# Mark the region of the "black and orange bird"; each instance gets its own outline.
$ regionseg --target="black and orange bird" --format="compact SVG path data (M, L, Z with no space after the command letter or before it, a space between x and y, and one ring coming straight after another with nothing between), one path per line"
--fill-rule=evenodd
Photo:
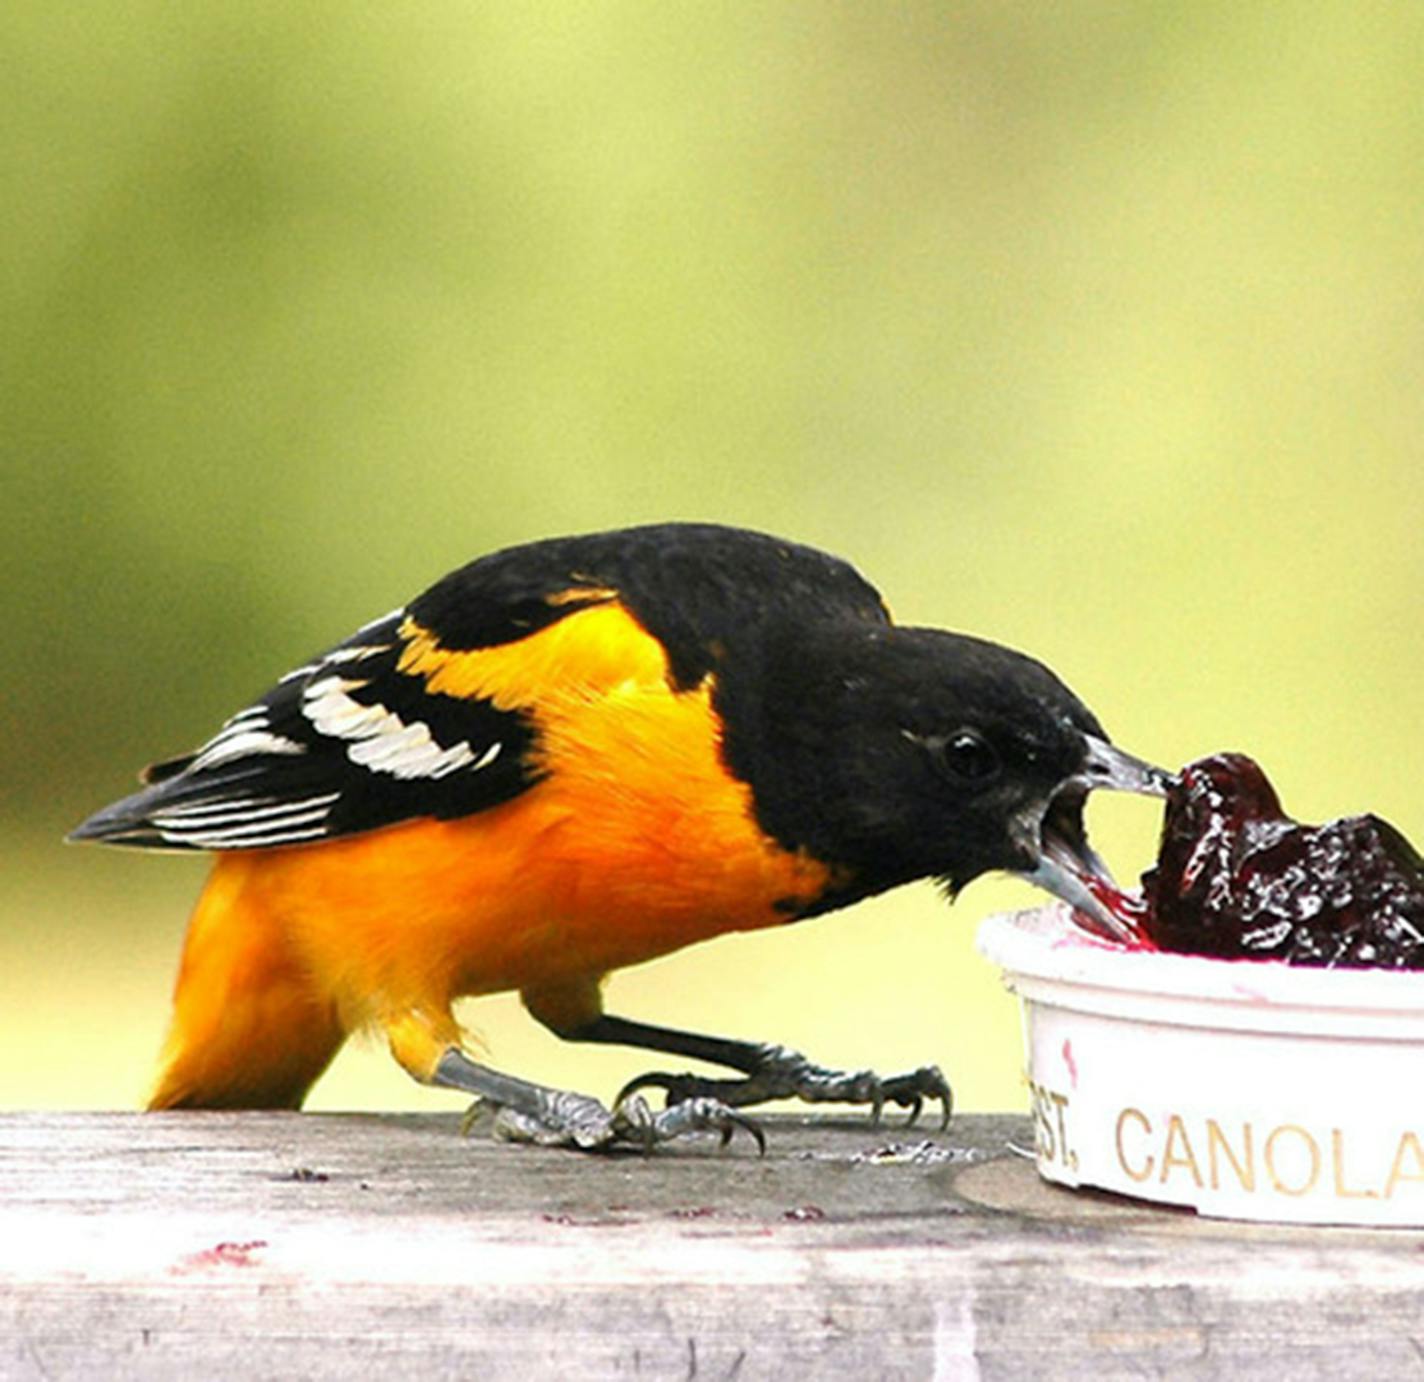
M918 1108L951 1092L936 1066L887 1077L826 1069L783 1047L675 1031L604 1013L600 988L610 972L727 932L775 926L834 910L915 879L938 878L950 895L990 869L1019 874L1114 926L1098 897L1112 883L1084 837L1083 802L1093 787L1161 793L1166 774L1111 746L1094 715L1040 662L978 638L893 624L879 594L845 561L771 536L709 524L663 524L519 545L476 560L285 676L193 753L148 768L143 789L92 816L71 837L145 848L212 851L215 862L188 929L151 1108L296 1108L352 1031L376 1028L414 1079L475 1094L506 1137L589 1148L751 1126L738 1109L779 1096ZM611 1105L507 1075L470 1058L451 1010L456 998L515 990L535 1018L567 1040L623 1044L724 1066L737 1078L652 1073L632 1082ZM654 1113L636 1090L661 1086L668 1105Z

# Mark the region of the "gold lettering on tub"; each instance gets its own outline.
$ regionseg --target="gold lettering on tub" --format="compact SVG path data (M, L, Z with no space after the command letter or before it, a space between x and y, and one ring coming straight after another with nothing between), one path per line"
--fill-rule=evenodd
M1405 1180L1424 1183L1424 1151L1416 1134L1412 1131L1407 1131L1401 1138L1397 1148L1386 1185L1385 1194L1386 1199L1392 1198L1400 1181ZM1415 1170L1411 1173L1406 1174L1404 1167L1406 1148L1411 1151Z
M1203 1179L1189 1140L1185 1125L1180 1116L1174 1113L1169 1116L1166 1136L1163 1148L1161 1170L1159 1179L1162 1184L1166 1184L1174 1169L1180 1167L1188 1170L1197 1187L1202 1189Z
M1217 1120L1208 1118L1206 1125L1210 1183L1213 1190L1221 1188L1220 1164L1218 1154L1228 1162L1241 1189L1248 1193L1254 1192L1256 1181L1253 1151L1253 1128L1249 1122L1241 1124L1240 1157L1235 1152Z
M1039 1161L1056 1162L1072 1172L1077 1170L1079 1157L1068 1144L1066 1114L1071 1101L1068 1096L1039 1084L1032 1080L1028 1080L1031 1097L1036 1149Z
M1264 1149L1265 1166L1274 1189L1283 1194L1293 1197L1303 1196L1313 1190L1319 1177L1321 1156L1319 1145L1305 1128L1293 1124L1283 1124L1273 1129L1266 1139ZM1292 1183L1281 1172L1300 1171L1302 1153L1306 1159L1309 1167L1306 1176L1297 1183ZM1290 1151L1293 1142L1297 1150L1294 1154Z
M1115 1120L1114 1139L1117 1167L1131 1182L1185 1185L1250 1194L1271 1193L1298 1199L1315 1193L1344 1200L1393 1199L1397 1193L1424 1192L1424 1140L1414 1130L1407 1130L1384 1149L1370 1143L1351 1142L1348 1132L1337 1127L1314 1131L1298 1124L1282 1123L1263 1130L1250 1121L1224 1124L1213 1118L1198 1120L1171 1111L1154 1118L1138 1107L1122 1107ZM1052 1156L1054 1125L1048 1114L1055 1102L1050 1091L1036 1090L1035 1101L1042 1142ZM1329 1156L1329 1175L1325 1175L1325 1156Z
M1343 1129L1331 1128L1332 1165L1335 1196L1341 1198L1378 1199L1378 1191L1369 1188L1353 1189L1345 1185L1345 1139ZM1399 1156L1396 1152L1396 1163Z
M1124 1108L1118 1116L1116 1128L1116 1146L1119 1166L1130 1179L1142 1183L1152 1175L1156 1160L1150 1153L1134 1156L1130 1163L1125 1144L1125 1132L1132 1123L1132 1138L1135 1148L1141 1148L1143 1138L1152 1136L1152 1125L1143 1112L1135 1108Z

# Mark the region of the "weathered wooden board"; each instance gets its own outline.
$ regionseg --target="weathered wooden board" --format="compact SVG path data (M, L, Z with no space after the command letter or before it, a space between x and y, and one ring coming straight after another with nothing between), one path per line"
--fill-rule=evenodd
M1009 1144L1029 1141L1025 1118L962 1116L947 1134L822 1120L770 1119L767 1158L742 1139L727 1151L700 1144L643 1155L590 1156L461 1139L454 1118L278 1114L19 1114L0 1117L0 1378L421 1377L873 1378L1050 1377L1334 1378L1411 1376L1424 1371L1424 1234L1236 1226L1045 1186Z

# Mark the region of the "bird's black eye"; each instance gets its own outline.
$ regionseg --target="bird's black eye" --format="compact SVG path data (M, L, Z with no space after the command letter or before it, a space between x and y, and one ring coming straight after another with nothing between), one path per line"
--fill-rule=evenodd
M938 745L936 761L953 781L980 786L997 776L1000 765L998 754L990 743L976 731L967 728L958 730L944 738Z

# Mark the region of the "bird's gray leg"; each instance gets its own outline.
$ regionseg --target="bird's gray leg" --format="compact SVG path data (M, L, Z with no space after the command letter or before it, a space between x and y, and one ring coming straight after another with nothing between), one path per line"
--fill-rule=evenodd
M810 1102L840 1102L869 1104L876 1123L886 1103L910 1108L907 1126L915 1122L927 1098L941 1101L943 1127L948 1125L953 1103L952 1089L937 1065L883 1078L872 1071L836 1071L813 1064L798 1052L781 1046L705 1036L603 1014L559 1035L571 1040L627 1045L701 1060L742 1072L743 1079L719 1080L692 1075L651 1072L629 1082L619 1094L620 1101L648 1086L664 1089L669 1107L700 1098L710 1098L735 1108L779 1098L797 1098Z
M457 1047L446 1048L430 1078L430 1083L475 1094L478 1098L467 1120L467 1126L483 1111L492 1111L494 1136L507 1140L598 1151L625 1142L648 1148L700 1130L719 1132L724 1146L738 1127L750 1133L764 1152L764 1138L758 1128L731 1108L710 1097L695 1098L655 1113L639 1095L620 1095L612 1111L587 1095L546 1087L505 1074L476 1063Z

